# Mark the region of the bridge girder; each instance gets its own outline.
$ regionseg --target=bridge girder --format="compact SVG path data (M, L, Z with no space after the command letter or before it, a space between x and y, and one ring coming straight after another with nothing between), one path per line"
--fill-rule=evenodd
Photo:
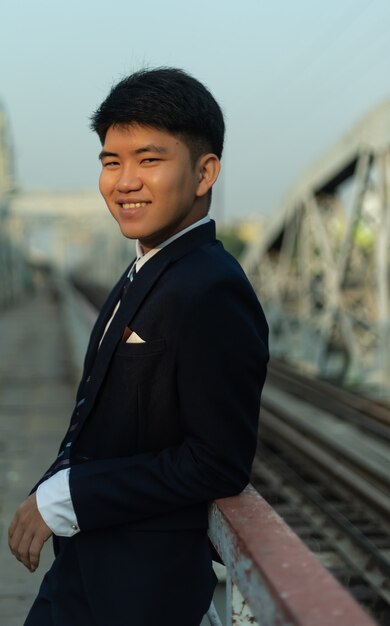
M11 198L14 191L14 172L13 155L6 113L0 102L0 309L10 304L21 295L28 282L27 271L24 256L22 227L20 222L11 212Z
M13 190L14 186L14 169L12 149L9 137L9 130L5 111L0 102L0 208L5 209L8 203L10 194Z
M302 178L286 199L284 206L259 243L249 250L243 262L245 268L264 305L270 325L272 354L300 364L315 375L334 378L358 385L366 385L385 395L389 393L390 369L390 102L386 102L373 111L333 147Z

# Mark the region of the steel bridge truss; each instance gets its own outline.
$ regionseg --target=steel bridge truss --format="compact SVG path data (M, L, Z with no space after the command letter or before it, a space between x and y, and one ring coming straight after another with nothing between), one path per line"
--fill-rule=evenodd
M272 223L262 242L250 249L244 260L244 266L264 306L270 325L272 354L300 365L315 375L362 387L385 396L390 394L390 115L390 101L371 113L346 137L341 140L299 183L287 199L282 211Z
M13 159L13 154L6 117L4 109L0 102L0 310L11 303L22 294L27 285L27 273L25 256L23 230L22 221L12 214L11 207L12 197L15 191Z

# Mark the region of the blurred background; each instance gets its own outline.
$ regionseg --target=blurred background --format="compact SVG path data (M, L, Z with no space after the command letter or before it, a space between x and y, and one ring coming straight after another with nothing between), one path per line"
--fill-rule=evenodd
M19 625L36 591L37 579L24 577L6 549L6 527L17 505L50 461L67 422L85 348L96 312L112 284L134 257L134 242L124 240L98 193L100 144L89 128L89 117L120 78L143 67L174 66L183 68L208 86L224 110L227 132L222 171L214 193L211 213L226 248L241 261L264 307L270 325L271 367L263 401L260 458L252 482L284 517L341 581L355 586L353 592L383 624L390 624L389 562L390 466L390 155L390 3L386 0L303 0L183 1L148 2L81 0L2 0L0 7L0 527L0 556L5 565L0 580L0 618L9 626ZM322 478L317 504L332 483L331 507L348 503L336 520L338 530L329 530L300 493L291 505L286 502L298 488L298 473L302 490ZM338 541L342 515L347 518L361 548Z

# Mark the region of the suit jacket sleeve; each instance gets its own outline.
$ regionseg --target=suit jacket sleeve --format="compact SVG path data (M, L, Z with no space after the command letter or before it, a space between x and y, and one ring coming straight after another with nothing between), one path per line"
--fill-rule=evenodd
M267 324L255 294L245 279L223 283L203 293L192 303L177 329L176 384L185 438L179 445L163 449L157 453L138 454L130 457L91 461L71 468L70 485L72 499L81 531L135 522L184 507L239 493L247 484L256 447L261 390L265 379L268 356L267 343Z

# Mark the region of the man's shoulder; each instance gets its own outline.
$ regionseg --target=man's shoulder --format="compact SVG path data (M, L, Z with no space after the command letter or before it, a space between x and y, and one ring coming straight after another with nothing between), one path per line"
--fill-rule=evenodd
M258 299L250 283L238 261L229 253L223 247L219 240L210 244L199 247L179 259L170 265L161 280L158 289L179 308L188 304L193 307L202 302L213 301L218 298L225 299L249 299L256 305Z
M199 279L203 284L218 281L224 278L234 280L247 280L244 272L238 261L228 252L224 248L220 241L217 240L207 243L192 250L188 254L183 256L174 263L171 269L177 276L181 275L188 278L189 274L193 281Z

